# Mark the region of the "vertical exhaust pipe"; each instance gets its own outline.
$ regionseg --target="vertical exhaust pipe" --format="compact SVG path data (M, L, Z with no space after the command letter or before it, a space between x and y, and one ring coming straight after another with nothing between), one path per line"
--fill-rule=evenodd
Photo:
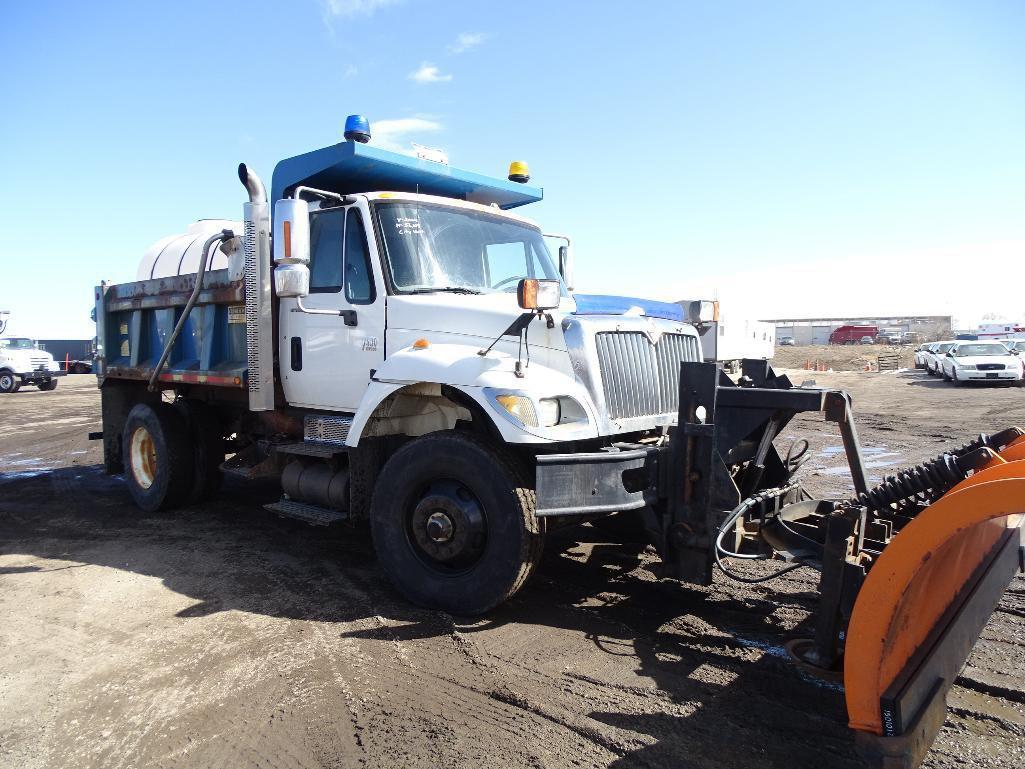
M246 188L249 195L250 203L267 203L266 189L261 179L254 173L249 170L245 163L240 163L238 167L238 175L241 182Z
M248 192L249 202L244 205L245 305L247 348L247 382L250 411L274 410L273 333L270 243L270 210L265 187L261 179L242 162L238 168L238 177Z

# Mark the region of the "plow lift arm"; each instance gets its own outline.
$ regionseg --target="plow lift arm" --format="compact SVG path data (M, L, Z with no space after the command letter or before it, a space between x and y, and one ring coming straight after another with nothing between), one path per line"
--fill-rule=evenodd
M900 472L870 489L848 395L842 391L795 387L762 360L745 360L738 384L710 363L682 362L678 424L671 431L661 502L644 516L671 575L685 581L709 585L716 565L730 578L760 583L805 565L821 572L814 638L790 644L790 651L803 665L843 679L849 721L860 753L871 766L906 769L919 766L944 721L947 694L1009 582L1025 565L1021 528L1025 517L1025 433L1017 426L975 439L932 460ZM856 495L846 500L813 500L794 477L809 448L805 441L781 457L772 442L798 413L816 411L838 424ZM770 559L785 566L767 575L748 576L734 572L729 564L736 559Z

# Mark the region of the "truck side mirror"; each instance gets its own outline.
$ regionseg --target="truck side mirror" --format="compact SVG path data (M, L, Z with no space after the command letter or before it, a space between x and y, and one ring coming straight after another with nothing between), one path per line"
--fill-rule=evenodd
M308 265L310 260L309 205L304 199L282 199L275 202L274 211L274 225L273 256L275 264L274 275L275 294L280 298L300 298L309 295L310 274Z
M566 285L567 290L571 291L574 289L572 251L570 245L559 246L558 255L559 253L559 271Z

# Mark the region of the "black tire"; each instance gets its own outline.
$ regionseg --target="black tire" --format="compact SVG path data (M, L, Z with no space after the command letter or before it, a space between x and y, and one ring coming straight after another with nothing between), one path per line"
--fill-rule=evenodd
M967 383L963 380L960 380L957 375L956 371L954 369L952 379L954 386L959 387L963 387Z
M475 436L448 431L428 435L405 444L387 461L377 480L371 511L371 526L375 550L383 570L398 590L414 604L462 615L482 614L511 597L526 583L540 560L544 542L543 523L535 517L535 491L522 467L512 457Z
M175 507L184 500L192 488L194 459L186 425L180 413L170 403L136 404L129 413L124 425L122 441L126 481L133 500L140 509L151 512ZM138 443L132 442L138 433Z
M947 382L951 382L952 381L951 377L946 374L945 370L941 370L941 373L943 381Z
M223 478L220 467L225 457L223 433L221 425L215 411L204 403L194 400L183 399L176 402L175 407L181 415L187 426L189 438L194 453L193 482L189 493L184 500L190 504L206 500L214 496L220 488Z
M8 371L2 371L0 374L0 393L14 393L19 389L20 383L15 375Z
M51 379L44 382L42 382L37 385L37 388L42 391L52 391L56 389L58 385L58 379Z

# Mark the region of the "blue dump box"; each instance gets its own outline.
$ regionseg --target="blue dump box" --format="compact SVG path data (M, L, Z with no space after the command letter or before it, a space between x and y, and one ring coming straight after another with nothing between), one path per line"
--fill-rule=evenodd
M196 274L182 275L97 288L97 324L100 361L98 375L102 378L148 380L195 286ZM247 374L247 349L244 281L230 279L228 269L206 272L203 287L157 381L216 385L245 389Z

